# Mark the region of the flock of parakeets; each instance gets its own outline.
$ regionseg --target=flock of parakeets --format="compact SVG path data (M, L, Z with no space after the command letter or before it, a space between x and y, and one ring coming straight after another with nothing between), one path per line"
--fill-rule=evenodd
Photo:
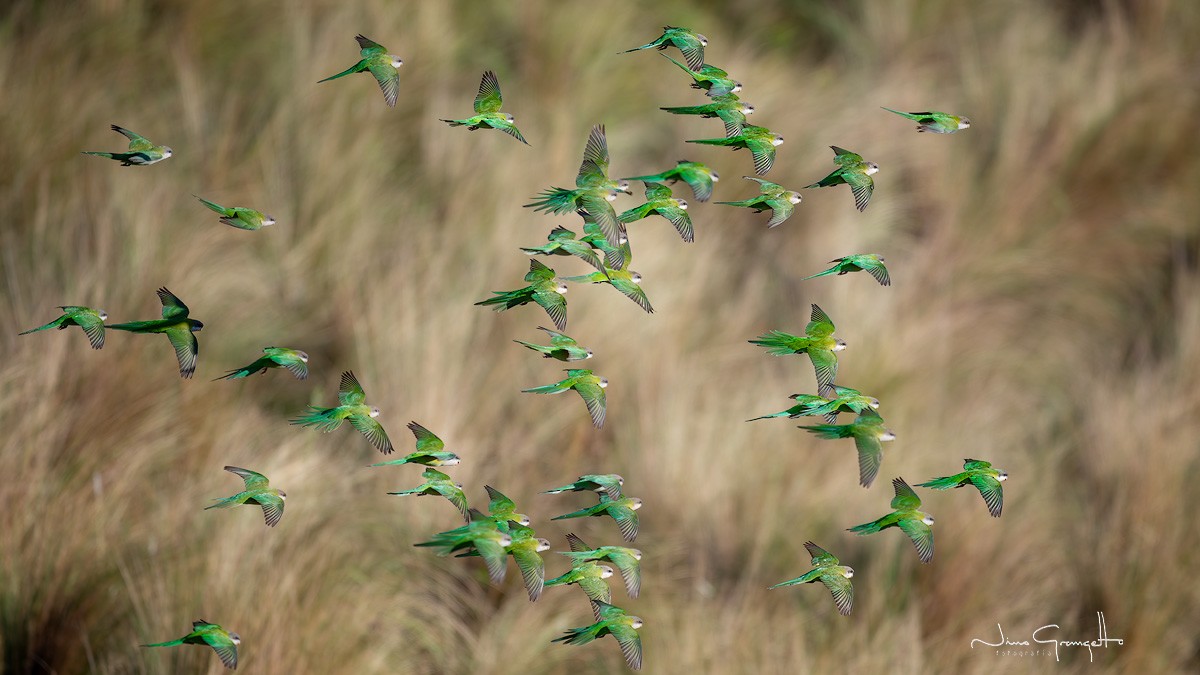
M501 311L532 302L546 310L557 330L542 327L550 344L515 341L545 357L568 363L590 359L594 353L566 334L566 283L609 284L649 313L654 311L641 285L642 276L628 268L633 258L627 225L657 214L671 223L686 243L695 239L687 201L674 197L670 185L682 180L701 203L709 200L719 175L704 164L685 160L660 173L613 180L609 175L609 155L604 126L596 125L588 138L574 188L549 187L527 206L554 214L576 213L583 219L581 235L561 226L552 228L544 245L520 248L526 255L577 257L596 271L560 279L554 270L532 258L524 287L476 303ZM536 537L528 516L517 512L515 502L488 485L488 514L471 507L463 486L439 469L461 462L431 430L411 421L417 449L410 455L371 466L411 464L424 466L421 485L388 494L400 496L439 495L449 501L467 522L415 545L436 548L440 554L481 557L493 582L502 583L509 554L520 569L530 601L538 600L545 586L577 585L591 601L594 622L555 639L575 646L612 634L633 670L642 667L641 619L614 605L607 579L619 571L632 599L641 592L640 550L618 546L591 547L568 533L570 571L547 581L541 553L552 548L547 539ZM815 370L818 394L794 394L792 408L754 419L824 417L825 424L799 427L826 439L853 438L858 451L860 484L870 487L882 463L881 443L896 438L883 424L878 400L837 383L837 352L845 348L828 315L816 304L802 336L774 330L750 341L774 355L807 354ZM678 48L686 62L668 57L712 100L704 105L661 108L673 114L719 118L725 124L725 137L687 142L749 150L758 176L770 171L783 136L746 122L755 109L738 98L743 85L705 60L706 38L685 28L667 27L657 40L630 50ZM95 350L104 346L105 329L166 335L176 354L181 376L191 378L196 368L201 322L190 318L189 308L166 288L158 289L163 318L106 325L106 312L82 306L62 306L62 317L24 333L79 325ZM331 433L346 420L385 456L394 448L356 376L343 372L336 407L312 407L289 422ZM627 542L636 539L641 500L623 495L620 475L582 475L574 482L546 493L595 492L598 503L554 518L609 517ZM933 560L932 517L920 510L921 500L903 479L895 478L892 513L849 530L862 535L897 526L911 538L923 563ZM485 71L470 118L442 120L454 127L497 129L528 145L510 114L500 112L503 101L495 72ZM917 484L937 491L971 485L981 493L992 516L1000 517L1006 474L984 461L967 459L963 472ZM267 526L279 525L287 496L259 472L226 465L243 480L245 489L206 508L261 506ZM813 570L774 587L821 581L830 589L839 612L849 615L853 602L852 569L809 540ZM849 185L859 211L868 206L878 165L833 145L837 169L806 188ZM401 59L360 34L361 61L322 82L368 71L377 81L389 106L397 105ZM596 428L605 422L607 380L585 368L569 368L561 381L522 391L548 395L573 390L582 398ZM768 228L787 221L801 200L801 193L760 178L745 176L759 185L760 194L741 200L716 203L771 212ZM236 669L240 637L216 624L198 620L185 637L145 647L197 644L211 647L227 667ZM237 379L283 367L302 381L308 376L306 352L268 346L260 358L217 379ZM111 127L131 140L127 152L85 152L119 161L121 166L150 165L172 157L172 150L116 125ZM806 279L865 270L884 286L891 285L883 256L854 253L831 261L833 266ZM276 223L273 217L249 208L224 206L198 197L226 225L252 231ZM917 122L919 131L947 134L970 126L966 118L938 112L908 113L886 109ZM612 204L619 194L631 194L630 180L644 183L646 203L618 213ZM850 424L836 424L840 412L857 415Z

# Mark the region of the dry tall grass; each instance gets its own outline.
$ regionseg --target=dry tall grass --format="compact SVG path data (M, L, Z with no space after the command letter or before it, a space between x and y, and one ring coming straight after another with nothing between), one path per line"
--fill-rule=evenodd
M630 3L331 2L17 2L0 11L0 299L0 649L4 673L220 672L218 660L200 649L143 650L138 643L175 637L196 617L217 621L243 634L242 669L253 673L601 673L622 669L615 644L565 648L548 640L590 616L580 593L553 589L531 606L513 573L503 589L491 588L475 563L437 558L409 544L455 523L452 508L436 500L396 501L384 492L417 484L417 470L361 468L377 456L352 430L324 436L285 424L306 403L331 401L340 370L354 368L401 447L409 418L427 424L466 460L453 474L479 502L486 482L512 495L558 547L572 528L595 544L618 538L610 522L548 523L587 500L535 494L585 471L622 472L629 493L643 498L644 596L622 604L644 617L647 672L1179 672L1200 670L1200 549L1194 509L1200 472L1200 200L1198 50L1200 7L1188 2ZM571 333L596 350L595 370L611 379L609 424L593 431L578 399L523 396L518 389L555 380L557 368L511 343L547 320L535 307L497 315L470 303L519 282L527 261L515 246L539 241L556 220L520 208L533 193L571 180L588 127L606 122L617 175L654 172L685 156L719 169L718 200L751 194L749 157L682 142L720 134L718 122L671 117L655 108L702 101L673 66L650 52L616 56L667 23L691 26L710 36L709 59L743 80L756 120L787 137L770 179L795 187L827 172L834 142L881 164L872 208L859 215L845 190L808 191L791 222L767 232L760 217L714 205L696 205L697 243L684 246L664 222L634 225L635 263L658 313L648 316L607 288L576 288L569 296ZM814 386L805 360L770 358L744 341L768 328L801 329L812 300L826 308L847 341L840 380L878 396L898 440L889 446L878 486L859 489L850 444L817 441L783 421L744 423ZM886 509L888 478L945 475L966 456L988 458L1010 472L1004 518L994 521L968 490L928 495L939 547L934 564L922 567L898 533L858 539L843 530ZM115 333L97 353L77 333L16 337L67 302L104 307L117 320L154 317L158 285L177 292L205 324L197 381L181 381L164 339ZM1096 652L1064 649L1063 660L1001 657L968 642L1059 622L1063 639L1093 638L1096 610L1125 645ZM850 619L837 616L823 588L765 589L807 569L801 542L812 537L856 568L857 605ZM223 463L260 469L291 496L283 524L268 532L255 512L201 512L201 505L238 487ZM532 149L500 134L447 128L436 119L467 111L480 72L493 67ZM359 30L403 55L401 104L390 110L367 76L314 84L351 63ZM278 373L237 383L207 382L270 343L307 349L315 375L305 384ZM126 169L77 152L121 146L107 124L120 123L174 148L176 157L154 167ZM863 250L887 254L897 285L884 290L864 275L798 282L833 257ZM963 111L975 126L950 138L921 135L877 106ZM258 234L223 228L190 194L268 209L280 224ZM587 268L555 260L566 274Z

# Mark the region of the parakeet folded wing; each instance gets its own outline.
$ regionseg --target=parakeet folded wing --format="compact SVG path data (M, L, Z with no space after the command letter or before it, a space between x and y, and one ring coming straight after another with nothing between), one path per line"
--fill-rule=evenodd
M474 109L477 114L495 113L502 108L502 97L497 77L492 70L484 72L474 104Z

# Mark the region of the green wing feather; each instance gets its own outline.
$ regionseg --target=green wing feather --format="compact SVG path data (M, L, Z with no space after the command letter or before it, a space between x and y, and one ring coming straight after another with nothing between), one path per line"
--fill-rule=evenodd
M483 74L477 95L474 102L474 109L477 114L482 114L498 112L502 106L502 97L497 77L494 71L488 70Z
M362 405L365 401L366 396L363 388L352 371L346 371L342 373L339 386L339 403L344 406L351 406Z
M895 493L895 496L891 502L891 507L896 510L915 510L920 507L921 501L919 497L907 483L901 478L896 478L892 480Z
M370 416L356 414L349 417L348 420L370 443L384 454L390 454L394 449L382 425L376 420Z
M931 563L934 553L934 546L932 529L922 521L911 518L904 518L897 523L898 527L904 531L913 542L922 563Z
M175 351L179 365L180 375L185 378L191 378L195 371L198 354L198 342L193 332L183 325L169 328L165 332Z
M971 483L978 489L988 508L990 515L997 518L1001 516L1003 501L1003 489L1002 485L998 480L991 476L981 474L977 474L970 477Z

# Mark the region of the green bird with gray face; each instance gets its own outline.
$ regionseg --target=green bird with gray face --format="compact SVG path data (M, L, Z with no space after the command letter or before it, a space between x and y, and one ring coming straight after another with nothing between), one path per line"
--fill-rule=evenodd
M579 476L575 482L565 486L545 491L542 494L558 494L566 492L585 491L590 491L607 494L609 498L615 500L621 498L624 479L618 474L606 474L594 475L590 474Z
M608 175L610 160L604 125L595 125L592 129L585 147L581 164L576 179L576 189L551 187L536 196L534 202L524 205L540 212L560 214L582 209L592 217L610 245L615 247L620 245L619 239L620 224L611 202L615 201L617 193L630 193L628 181L610 179Z
M624 224L631 223L648 217L652 215L658 215L671 222L684 241L690 243L694 241L694 233L691 219L687 212L688 204L684 199L673 198L672 189L661 183L645 182L645 193L647 202L639 206L621 213L617 218Z
M823 439L853 438L857 449L861 486L870 488L882 463L882 442L892 441L896 438L895 434L883 426L884 422L874 409L867 408L857 416L853 422L845 425L829 424L798 427L805 429Z
M502 97L497 77L493 71L488 70L483 75L474 104L475 115L465 119L440 119L452 127L465 126L472 131L485 127L499 130L528 145L528 143L514 124L515 120L514 115L499 112L502 106Z
M166 642L141 645L145 647L170 647L186 644L206 646L214 650L225 667L236 670L238 659L237 647L241 642L240 636L236 633L227 631L219 625L202 620L193 621L193 631L178 639Z
M570 585L577 585L587 596L591 600L607 603L611 603L611 591L608 585L604 580L613 576L615 571L609 566L598 564L594 562L577 560L572 562L572 568L562 575L545 581L545 586Z
M453 481L449 475L432 468L427 468L421 473L426 482L416 488L400 491L388 492L389 495L402 496L414 496L437 495L444 497L458 509L465 519L469 522L469 508L462 484Z
M500 522L512 521L523 527L528 527L531 521L528 515L515 511L516 505L514 501L490 485L484 485L489 497L489 513L492 518Z
M459 464L461 460L456 454L444 450L445 444L440 438L426 428L411 420L407 427L413 434L416 440L416 451L404 457L371 465L369 466L379 466L409 464L418 464L428 466L451 466Z
M273 217L252 209L241 207L225 207L201 197L193 195L207 207L211 210L221 215L219 221L234 228L253 231L275 224L276 220Z
M413 544L418 547L431 547L439 549L439 555L445 556L457 551L473 548L483 559L492 582L501 585L506 575L506 548L513 543L513 537L500 529L499 525L491 518L474 509L469 510L469 523L466 527L437 534L429 541Z
M964 472L950 476L937 478L916 485L937 490L945 490L970 485L976 488L983 498L991 516L997 518L1001 516L1003 501L1003 488L1001 483L1007 479L1008 473L994 468L990 462L968 458L964 460Z
M545 568L543 559L539 554L552 548L549 540L536 537L533 528L520 525L510 520L507 524L507 530L513 540L505 549L506 553L512 557L518 566L530 601L534 602L539 599L545 584Z
M567 315L567 304L564 295L568 289L566 283L557 279L554 270L535 260L530 260L530 272L523 277L530 285L511 291L493 291L495 296L473 304L480 306L494 306L497 312L534 302L543 308L560 331L566 331Z
M829 261L835 265L824 271L801 279L806 280L829 275L844 275L851 272L866 271L872 276L883 286L890 286L891 282L888 270L884 264L884 258L877 254L855 254Z
M566 362L585 360L593 357L593 351L579 346L576 340L562 333L539 326L538 329L544 331L549 335L551 343L548 347L518 340L513 341L535 351L542 353L544 358L552 358Z
M817 415L819 410L831 400L819 395L803 394L793 394L790 398L797 402L787 410L747 420L747 422L765 419L784 417L795 419L800 417ZM832 417L826 416L827 421L831 422L836 421L836 414Z
M568 629L563 637L556 638L551 642L563 642L569 645L579 645L586 644L606 635L612 635L617 641L625 658L628 667L633 670L640 670L643 662L641 640L637 630L644 625L640 617L629 615L622 609L607 603L593 601L594 611L600 618L589 626Z
M71 326L79 326L86 335L93 349L101 349L104 344L104 321L109 316L104 311L82 306L58 306L64 312L60 317L44 325L21 332L19 335L24 335L40 331L51 329L63 330Z
M621 269L626 265L626 261L631 258L632 254L627 232L622 226L618 233L618 242L616 246L610 245L602 230L595 220L585 211L581 210L576 213L581 216L584 222L583 229L584 235L580 240L604 254L604 263L597 269L602 272L607 268Z
M893 483L895 496L890 504L894 511L874 521L853 527L846 530L862 536L878 532L893 527L901 529L912 540L922 563L931 563L934 553L933 533L930 527L934 522L934 518L929 514L919 510L921 500L907 483L901 478L894 478Z
M742 83L729 78L725 70L709 64L704 64L698 69L694 71L678 61L664 54L663 56L678 66L691 77L693 81L691 87L695 89L704 90L711 99L736 93L742 90Z
M937 111L913 112L904 112L881 106L883 109L914 121L918 123L917 132L930 132L940 134L948 134L970 127L971 123L968 118Z
M559 553L571 558L575 563L590 561L609 561L620 570L626 586L629 597L637 598L640 593L641 577L640 570L641 550L617 546L603 546L595 548L589 547L582 539L570 532L566 537L572 551Z
M244 378L257 373L265 373L268 369L281 367L286 369L294 375L298 380L306 380L308 376L307 362L309 357L306 352L287 348L267 347L263 349L264 355L253 362L241 368L232 371L216 380L225 379L230 380Z
M335 431L346 419L357 430L376 448L386 455L393 451L393 447L383 427L375 418L382 413L378 407L365 405L366 394L361 385L351 371L342 372L339 389L339 405L331 408L311 406L300 416L288 421L292 424L306 427L313 426L325 433Z
M812 569L801 576L769 587L770 589L820 581L830 590L840 615L847 616L851 613L853 602L853 587L850 580L855 573L851 567L840 565L840 560L810 540L804 544L811 557Z
M678 160L676 166L658 174L632 177L622 180L631 181L637 180L646 183L674 183L681 180L685 182L691 189L695 198L700 202L707 202L711 197L715 182L720 182L718 173L702 163L685 160ZM618 267L621 265L612 265Z
M173 153L170 147L155 144L148 139L129 130L116 125L111 125L112 130L121 134L129 139L128 152L120 153L92 151L84 151L80 154L99 156L119 161L121 166L150 165L171 157Z
M755 112L755 108L751 105L741 101L736 94L730 93L712 98L712 102L703 105L678 107L660 107L660 110L679 115L698 115L705 118L720 118L725 125L727 137L737 135L747 123L747 116Z
M838 413L845 412L860 414L868 410L877 410L880 406L880 401L876 398L864 395L856 389L831 384L829 390L832 391L831 400L813 411L813 415L823 415L829 423L835 422Z
M269 480L263 475L248 469L232 466L225 466L224 469L241 477L245 485L245 490L230 497L214 500L218 502L204 509L227 508L245 504L257 505L262 508L266 524L271 527L275 527L282 518L286 496L285 492L276 488L270 487Z
M360 34L355 37L359 45L361 59L354 65L342 72L318 81L320 83L357 73L368 72L375 78L384 96L388 106L394 107L397 101L399 85L398 67L404 64L400 57L387 53L386 48Z
M766 128L752 125L745 125L739 134L727 138L690 140L686 142L727 147L737 150L745 148L749 150L752 155L757 175L766 175L772 167L776 154L776 147L784 142L783 137Z
M166 335L174 349L178 360L180 373L183 378L191 378L195 371L198 354L198 341L194 334L205 326L202 322L189 318L189 308L176 296L163 286L156 291L162 305L162 319L130 322L103 326L105 328L136 333L158 333Z
M626 53L653 48L662 51L671 46L678 48L684 57L689 69L693 71L700 71L704 64L704 49L708 43L707 38L686 28L668 26L664 26L662 35L650 43L618 53Z
M612 518L617 524L625 540L633 542L638 534L639 522L636 512L644 504L640 498L624 497L613 499L606 494L599 494L599 504L576 511L555 517L550 520L559 520L586 517L598 517L607 516Z
M626 258L626 268L614 269L606 266L603 272L595 272L588 274L563 278L567 282L588 284L607 283L637 304L648 313L654 312L647 295L641 287L642 277L640 273L627 269L631 257Z
M860 212L865 210L873 192L874 183L871 176L879 170L879 166L873 162L864 161L862 156L844 149L837 146L830 146L835 153L835 162L840 166L818 182L805 186L805 189L834 186L842 184L850 185L855 201L856 207Z
M760 184L760 194L749 199L738 201L719 201L714 203L753 209L755 213L760 213L768 209L772 210L772 216L767 223L767 228L773 228L790 218L794 211L795 205L800 203L802 199L800 193L785 188L772 182L749 176L743 176L744 179L755 181Z
M769 354L779 356L794 354L808 354L813 364L820 393L824 394L837 376L837 358L835 352L845 349L847 345L842 339L832 337L836 327L826 313L817 304L811 304L811 318L805 329L804 336L797 336L781 331L773 330L748 342L767 348Z
M595 427L599 428L603 426L606 414L606 400L605 389L608 385L608 379L594 375L592 371L587 369L567 369L568 377L556 383L522 390L523 393L554 394L575 390L584 401Z
M597 244L596 237L607 246L607 241L601 235L588 235L576 240L575 232L557 225L547 236L548 243L539 247L521 247L521 251L531 256L536 255L576 256L598 270L603 271L603 264L593 247Z

